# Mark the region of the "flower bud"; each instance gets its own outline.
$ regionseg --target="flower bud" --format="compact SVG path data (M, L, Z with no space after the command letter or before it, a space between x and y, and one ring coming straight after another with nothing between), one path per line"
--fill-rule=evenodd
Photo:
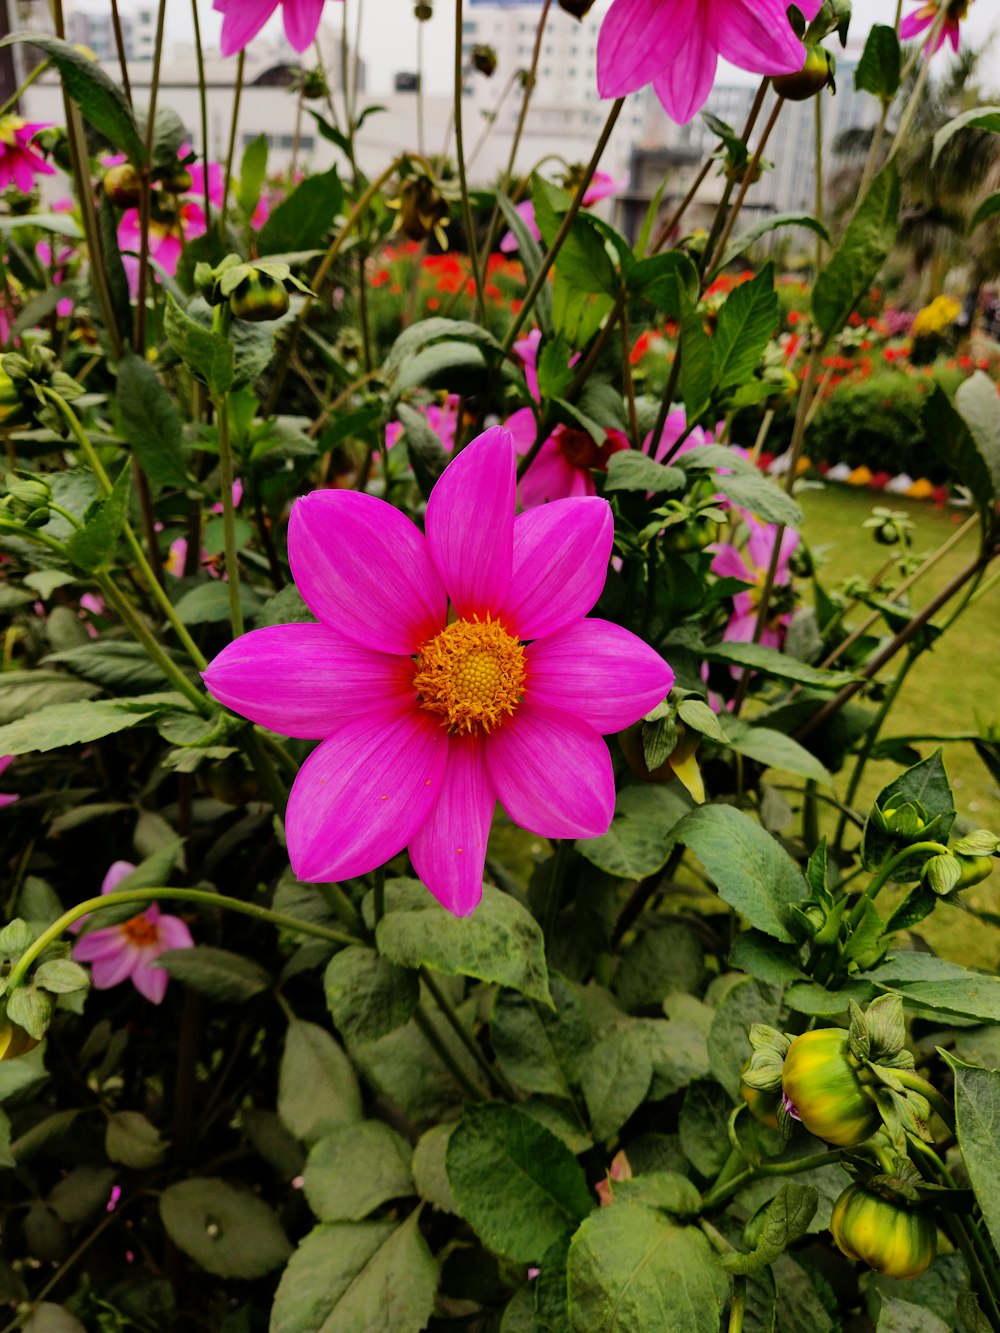
M46 158L50 158L63 170L69 175L72 171L72 163L69 148L68 137L63 127L53 125L41 130L33 137L32 142Z
M785 1059L782 1077L783 1092L808 1132L833 1144L844 1147L856 1146L867 1140L879 1126L880 1118L873 1100L867 1095L849 1058L847 1035L843 1029L816 1029L801 1035L792 1042Z
M579 20L583 19L593 6L595 0L558 0L559 7L571 15Z
M52 496L51 488L45 478L23 475L8 474L5 479L6 495L4 510L12 518L29 528L39 528L49 521Z
M847 1257L861 1261L877 1272L896 1279L912 1279L924 1272L934 1259L936 1250L936 1228L931 1214L919 1208L907 1207L895 1198L886 1197L860 1184L852 1184L845 1189L833 1207L830 1228L837 1246Z
M431 19L433 15L433 9L432 4L427 2L427 0L421 0L415 6L414 11L414 15L417 20L421 22L427 21Z
M229 295L229 306L232 314L235 318L251 322L265 322L281 318L290 309L290 298L283 282L259 268L251 268L250 272Z
M750 1085L741 1076L740 1095L753 1117L759 1122L772 1129L779 1129L778 1109L781 1099L780 1093L767 1091ZM744 1073L749 1065L748 1061L744 1068Z
M961 873L956 887L961 888L969 887L980 883L986 879L992 874L994 867L993 858L988 856L968 856L958 855L956 858L961 866Z
M187 192L192 188L193 179L189 171L185 168L177 168L170 176L163 180L162 185L165 191L172 194L182 194Z
M472 48L471 59L474 68L488 78L492 77L496 69L497 63L497 55L495 49L487 44L477 44Z
M0 1061L4 1061L14 1059L29 1052L39 1044L39 1040L31 1036L21 1027L7 1019L0 1021Z
M832 74L830 54L820 45L807 45L805 60L802 67L798 72L773 76L772 83L776 92L787 100L796 101L804 101L817 94L831 82Z
M303 98L307 100L316 100L326 97L329 91L323 69L317 67L304 72L301 83L301 93Z
M108 168L102 184L106 197L114 206L124 209L138 205L142 191L142 183L138 171L129 163L124 163Z
M398 198L390 201L389 206L397 210L396 230L400 230L410 240L421 242L433 233L443 248L447 242L442 229L449 219L450 208L434 181L424 174L403 180Z

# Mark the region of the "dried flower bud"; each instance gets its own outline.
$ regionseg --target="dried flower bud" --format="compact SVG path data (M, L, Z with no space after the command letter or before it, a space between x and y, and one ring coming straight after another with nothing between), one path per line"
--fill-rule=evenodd
M477 44L472 48L471 59L474 68L488 78L494 74L497 64L497 55L495 49L487 44Z
M590 10L594 4L594 0L558 0L559 7L577 19L582 20Z

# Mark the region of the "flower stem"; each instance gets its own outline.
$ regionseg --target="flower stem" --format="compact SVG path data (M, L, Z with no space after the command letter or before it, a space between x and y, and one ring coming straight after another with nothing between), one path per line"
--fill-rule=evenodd
M463 223L466 234L466 247L470 262L475 290L475 319L482 319L485 309L482 274L480 270L474 230L474 221L469 197L464 148L462 102L464 85L463 68L463 0L455 0L454 79L453 110Z
M480 1102L483 1098L483 1090L474 1082L454 1056L423 1009L417 1008L414 1018L422 1034L443 1064L464 1092L474 1100Z
M140 218L140 245L134 330L134 349L139 356L144 355L146 340L146 297L149 272L149 250L152 185L152 156L164 34L166 0L160 0L159 4L145 136L145 160L141 175Z
M444 993L433 978L428 967L420 967L420 978L447 1022L482 1072L491 1088L513 1101L514 1093L504 1076L492 1067L472 1035L461 1021Z
M556 844L551 871L548 895L546 901L543 931L546 949L550 947L555 935L555 928L564 888L568 858L571 845L569 839L558 839Z
M734 1282L734 1289L728 1325L728 1333L742 1333L746 1309L747 1287L746 1277L742 1275L736 1275Z
M215 401L217 417L221 496L224 538L224 561L229 600L231 628L234 639L241 637L245 629L240 593L240 577L235 525L235 509L233 501L234 469L228 395L220 395ZM216 315L220 313L224 307L217 307Z
M935 841L924 841L909 845L887 861L871 881L864 893L859 898L847 919L848 926L852 928L857 926L864 912L864 904L875 900L882 887L889 881L897 869L915 854L926 855L947 853L947 847Z
M210 174L210 157L206 83L203 46L198 5L198 0L191 0L192 8L192 17L198 78L201 137L201 152L204 175L204 196L205 230L210 232L211 226Z
M239 113L243 84L245 61L245 49L239 52L233 99L233 106L227 154L223 180L223 191L219 216L219 236L225 241L226 216L231 178L235 155Z
M752 1180L763 1177L792 1175L826 1166L840 1161L842 1155L841 1150L837 1149L786 1162L765 1163L748 1169L713 1187L702 1198L702 1210L706 1212L719 1207L726 1202Z
M47 71L52 63L49 59L45 59L36 66L15 91L10 98L6 100L0 108L0 116L6 115L17 103L26 90L43 74Z
M358 942L356 936L225 895L202 890L162 886L131 889L102 895L77 904L66 912L40 934L15 963L8 977L8 993L22 985L30 969L47 948L61 937L70 925L87 915L128 903L144 904L162 899L231 911L270 923L277 928L321 939L340 945L350 945Z

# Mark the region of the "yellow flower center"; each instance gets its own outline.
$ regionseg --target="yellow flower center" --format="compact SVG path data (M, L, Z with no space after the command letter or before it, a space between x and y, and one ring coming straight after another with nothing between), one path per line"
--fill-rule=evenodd
M485 620L456 620L422 646L417 656L413 683L419 695L421 707L440 716L442 724L459 733L490 732L514 713L524 694L526 667L524 648L500 623L487 616Z
M14 114L0 118L0 141L13 148L17 142L17 132L23 128L27 122Z
M130 943L140 948L147 947L157 943L159 939L159 933L158 926L153 922L149 921L143 913L126 921L121 927L122 932Z

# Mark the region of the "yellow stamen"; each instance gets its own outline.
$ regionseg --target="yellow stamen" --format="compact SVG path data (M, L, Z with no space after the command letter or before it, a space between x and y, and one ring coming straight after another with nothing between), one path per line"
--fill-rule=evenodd
M440 716L444 725L462 734L488 733L514 713L524 694L526 675L525 652L520 642L509 634L500 623L487 616L485 620L456 620L422 646L417 656L413 681L423 708Z

